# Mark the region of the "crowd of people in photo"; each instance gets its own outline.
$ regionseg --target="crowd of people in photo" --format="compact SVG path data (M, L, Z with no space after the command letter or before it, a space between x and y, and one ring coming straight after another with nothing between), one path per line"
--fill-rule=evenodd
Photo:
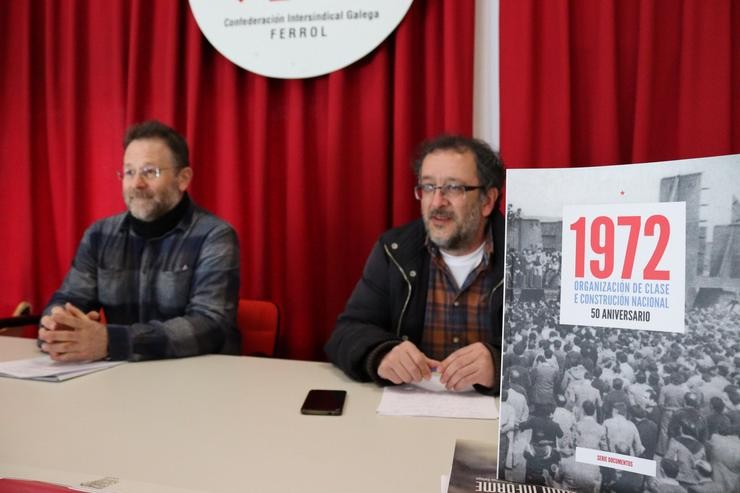
M530 288L534 289L559 288L561 259L561 252L540 247L532 247L520 251L512 248L507 251L507 260L508 274L511 281L511 286L515 288Z
M687 310L684 334L665 332L558 325L559 302L553 300L527 301L507 300L500 427L499 477L506 480L558 487L580 492L740 492L740 309L725 303ZM577 446L656 461L655 477L576 461L575 452Z

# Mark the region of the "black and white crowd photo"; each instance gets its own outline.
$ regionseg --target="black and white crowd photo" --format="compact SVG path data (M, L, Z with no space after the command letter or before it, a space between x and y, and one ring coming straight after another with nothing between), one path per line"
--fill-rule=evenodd
M542 177L526 180L526 188L508 178L507 212L506 293L498 466L499 479L560 488L578 492L740 492L740 199L740 165L735 158L712 163L710 158L665 165L647 165L642 170L606 172L597 182ZM562 274L562 204L608 203L621 200L637 203L664 202L686 202L686 262L684 327L661 330L644 330L560 323L560 286ZM617 457L646 459L655 463L655 475L576 461L576 448L603 451Z

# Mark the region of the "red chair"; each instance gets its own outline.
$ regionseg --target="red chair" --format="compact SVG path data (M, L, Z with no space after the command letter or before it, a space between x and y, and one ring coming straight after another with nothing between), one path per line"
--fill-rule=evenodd
M276 350L279 327L279 311L276 304L270 301L240 299L238 304L237 325L241 334L241 355L274 357Z

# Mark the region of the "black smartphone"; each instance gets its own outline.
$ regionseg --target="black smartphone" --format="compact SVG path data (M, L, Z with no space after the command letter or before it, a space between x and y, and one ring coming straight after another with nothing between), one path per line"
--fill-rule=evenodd
M308 392L301 408L301 413L308 415L341 415L346 395L346 391L342 390L321 390L313 389Z

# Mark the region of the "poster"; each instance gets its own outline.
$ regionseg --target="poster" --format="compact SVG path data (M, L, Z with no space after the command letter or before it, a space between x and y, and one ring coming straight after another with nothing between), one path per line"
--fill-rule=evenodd
M508 170L506 187L507 225L506 284L498 479L580 491L649 491L681 487L690 491L740 491L740 181L740 155L665 162L583 168Z

